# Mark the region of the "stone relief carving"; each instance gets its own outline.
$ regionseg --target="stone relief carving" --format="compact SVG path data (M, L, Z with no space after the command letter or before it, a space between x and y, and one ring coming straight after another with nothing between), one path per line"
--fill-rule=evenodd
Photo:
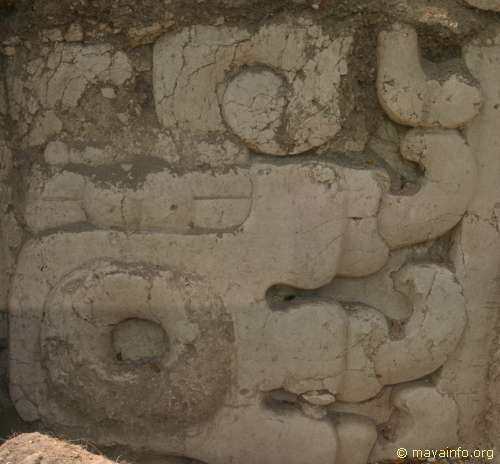
M380 103L391 119L401 124L416 127L430 128L434 127L453 128L461 127L477 115L481 102L481 95L466 69L460 70L448 70L441 65L442 70L426 63L428 70L427 74L423 68L419 50L417 33L414 28L401 24L394 24L388 31L384 31L379 36L378 56L379 70L377 78L377 87Z
M344 117L340 103L348 96L344 90L340 96L342 76L348 72L346 60L353 37L342 35L332 38L309 20L286 18L283 22L264 26L253 35L236 28L220 27L193 27L182 31L173 38L165 35L154 46L154 96L159 120L169 130L181 126L186 135L206 141L209 134L223 139L236 135L250 148L261 153L276 155L298 154L323 144L338 132Z
M124 86L135 77L127 54L108 45L55 45L41 57L15 57L7 69L9 108L22 147L40 147L44 153L28 172L23 220L30 237L21 247L10 291L10 394L21 417L70 433L77 432L104 445L122 445L159 454L184 456L209 463L364 463L393 458L395 448L445 448L476 437L467 431L467 418L484 409L477 384L487 373L487 355L465 375L465 365L491 349L479 343L488 332L498 283L474 276L488 253L500 246L491 212L497 208L495 186L499 85L493 76L500 64L499 39L487 45L479 39L465 47L459 69L446 63L430 66L421 58L415 27L395 22L379 34L376 88L380 104L390 120L407 127L400 143L400 156L422 170L418 187L394 193L388 172L380 168L357 169L311 151L331 142L353 111L349 59L356 37L339 28L329 31L312 19L285 15L252 31L230 26L192 26L163 35L154 44L152 78L155 111L160 125L145 169L132 149L121 150L111 137L105 148L83 146L62 116L78 109L82 97L96 85ZM431 260L434 242L448 233L453 239L446 261ZM217 161L181 169L177 161L207 157ZM280 298L279 288L294 291Z

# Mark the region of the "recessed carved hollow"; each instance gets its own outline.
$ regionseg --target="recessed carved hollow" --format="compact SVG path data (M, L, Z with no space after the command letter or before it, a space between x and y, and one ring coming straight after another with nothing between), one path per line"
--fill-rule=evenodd
M111 335L113 348L116 355L116 359L120 361L139 363L158 361L169 351L169 340L165 331L161 325L152 321L138 318L127 319L117 324L113 329Z

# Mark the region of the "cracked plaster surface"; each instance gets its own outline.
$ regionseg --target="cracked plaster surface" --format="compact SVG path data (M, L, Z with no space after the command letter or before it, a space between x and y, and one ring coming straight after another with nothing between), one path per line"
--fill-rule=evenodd
M441 63L430 70L419 55L416 28L394 24L379 34L378 99L390 119L413 129L396 128L387 118L372 151L393 151L401 171L413 174L405 159L418 164L421 172L414 187L396 193L389 188L389 175L380 168L354 168L314 154L310 159L297 156L329 143L340 131L352 108L351 56L357 36L329 31L312 21L286 15L253 30L229 26L193 26L166 33L154 45L151 75L157 125L149 130L147 162L109 142L72 140L70 126L76 112L88 101L119 105L139 75L128 53L106 44L57 44L9 61L2 114L16 123L15 136L23 150L39 150L39 155L25 172L22 208L2 219L2 237L17 235L20 251L9 297L11 397L25 421L41 420L49 427L83 435L104 445L121 444L159 454L185 456L213 463L333 462L358 464L389 458L394 447L443 448L480 440L476 417L483 417L490 401L489 424L498 423L494 366L488 398L485 390L498 296L497 263L492 257L498 246L496 171L497 84L498 40L477 39L464 48L464 62L452 76ZM152 335L150 323L166 336L145 359L131 355L136 337ZM0 151L7 180L12 151L0 129ZM135 319L145 323L130 323L128 343L114 340L116 327ZM275 305L269 292L274 288L288 292ZM408 66L396 68L404 42ZM1 183L6 203L12 192ZM28 239L20 238L18 218ZM345 452L356 442L355 456Z
M340 92L342 77L347 74L347 58L352 42L352 37L331 38L318 27L306 19L298 20L288 18L282 23L262 27L255 35L236 28L195 26L174 35L166 35L157 42L154 51L155 98L158 116L165 129L180 127L188 136L205 138L208 132L213 137L228 137L224 121L247 147L259 152L277 155L297 154L323 144L340 130L341 121L345 116L342 100L349 101L348 92ZM227 88L223 83L225 75L235 73Z

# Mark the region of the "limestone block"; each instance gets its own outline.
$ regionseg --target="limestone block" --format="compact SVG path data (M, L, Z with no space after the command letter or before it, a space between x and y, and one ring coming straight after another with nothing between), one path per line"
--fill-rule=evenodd
M433 386L424 382L416 382L396 387L393 391L392 401L396 409L388 424L388 434L392 435L392 439L384 439L380 434L370 458L371 462L395 459L395 451L400 447L410 450L417 449L441 450L448 448L452 448L458 444L458 411L456 403L450 398L442 394Z
M401 24L393 24L389 30L380 33L378 47L378 65L377 88L380 103L391 119L400 124L416 127L433 128L431 127L456 128L462 126L477 115L482 101L481 94L477 86L466 72L460 71L434 79L430 78L424 70L418 46L417 32L413 27Z
M226 138L236 135L249 148L258 152L276 155L297 154L321 145L331 139L340 129L344 117L341 100L349 101L349 96L340 92L341 81L347 73L347 64L352 38L348 36L331 37L310 20L286 17L280 21L265 25L253 34L234 27L195 26L164 36L154 46L154 91L157 116L165 128L183 127L187 136L195 137L207 142L216 135Z

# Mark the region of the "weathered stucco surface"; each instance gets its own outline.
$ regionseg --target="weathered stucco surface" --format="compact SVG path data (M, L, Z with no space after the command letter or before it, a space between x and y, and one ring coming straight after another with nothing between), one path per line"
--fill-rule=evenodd
M0 5L6 27L1 34L0 129L0 351L8 338L8 375L10 398L24 422L141 456L183 457L211 464L321 463L360 464L395 458L396 449L482 448L500 450L500 354L499 341L500 238L498 215L500 200L500 31L497 0L341 2L197 2L198 8L167 0L133 14L126 0L80 6L73 2ZM35 12L48 14L38 25Z

